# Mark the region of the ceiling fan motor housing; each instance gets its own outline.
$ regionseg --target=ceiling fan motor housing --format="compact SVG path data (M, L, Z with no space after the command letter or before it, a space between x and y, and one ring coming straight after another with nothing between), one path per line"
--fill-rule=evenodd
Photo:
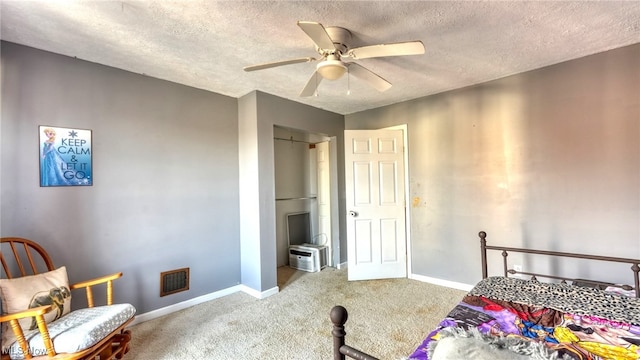
M348 50L352 35L350 31L344 28L340 27L326 27L325 29L327 33L331 39L335 47L335 52L342 54L346 54ZM333 53L334 49L317 49L319 53L323 54L326 53Z

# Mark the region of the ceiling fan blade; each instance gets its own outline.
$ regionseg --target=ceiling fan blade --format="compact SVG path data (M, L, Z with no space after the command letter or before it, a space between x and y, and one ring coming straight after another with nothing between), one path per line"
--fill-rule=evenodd
M303 58L299 58L281 61L274 62L255 65L244 67L243 69L248 72L258 70L281 66L305 62L311 62L317 59L310 57L305 57Z
M357 78L366 82L371 86L381 92L388 90L391 86L393 85L386 80L362 66L356 63L347 63L349 74L354 76Z
M297 24L312 40L320 49L326 49L331 50L336 49L335 45L322 24L316 22L302 21L298 21Z
M301 97L308 97L314 95L320 82L322 81L323 77L318 74L316 70L314 72L303 89L300 94Z
M425 54L425 49L424 44L420 41L411 41L409 42L404 42L387 44L383 44L367 46L352 49L347 52L349 56L355 59L361 59L377 57L413 55Z

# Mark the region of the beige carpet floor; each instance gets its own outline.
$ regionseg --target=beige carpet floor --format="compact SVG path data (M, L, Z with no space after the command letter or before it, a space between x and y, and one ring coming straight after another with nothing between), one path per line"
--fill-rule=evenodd
M349 318L346 324L347 344L365 351L381 359L401 359L409 356L435 326L463 296L466 292L407 279L394 279L359 281L347 281L347 271L328 268L316 273L308 273L284 267L278 269L279 293L261 300L244 293L237 293L194 306L190 308L133 326L133 338L127 359L153 360L174 359L200 359L325 360L332 359L332 347L330 311L334 305L343 305L349 312Z

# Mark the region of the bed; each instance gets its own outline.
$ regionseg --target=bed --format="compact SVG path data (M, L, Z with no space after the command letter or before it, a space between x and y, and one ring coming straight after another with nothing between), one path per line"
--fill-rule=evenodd
M473 287L413 352L407 355L407 359L429 360L488 359L494 360L509 359L565 359L580 360L619 359L623 360L640 359L640 259L633 259L487 245L487 235L484 231L479 233L481 246L482 280ZM550 257L559 261L571 259L630 265L629 278L633 278L632 285L615 284L596 280L578 279L551 274L518 271L510 268L508 256L514 252L539 257ZM334 360L349 358L361 360L378 360L374 355L347 345L345 339L345 326L348 316L347 310L341 306L336 306L331 311ZM488 276L487 253L499 251L502 258L502 276Z

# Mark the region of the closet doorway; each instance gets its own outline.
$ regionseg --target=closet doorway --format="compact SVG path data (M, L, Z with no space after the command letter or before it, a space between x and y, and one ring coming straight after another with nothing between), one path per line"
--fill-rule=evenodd
M276 233L277 267L289 266L289 244L297 244L308 243L318 246L327 246L326 266L333 266L332 211L331 197L332 168L335 164L331 163L331 138L321 134L311 134L298 130L274 126L274 165L275 187Z

